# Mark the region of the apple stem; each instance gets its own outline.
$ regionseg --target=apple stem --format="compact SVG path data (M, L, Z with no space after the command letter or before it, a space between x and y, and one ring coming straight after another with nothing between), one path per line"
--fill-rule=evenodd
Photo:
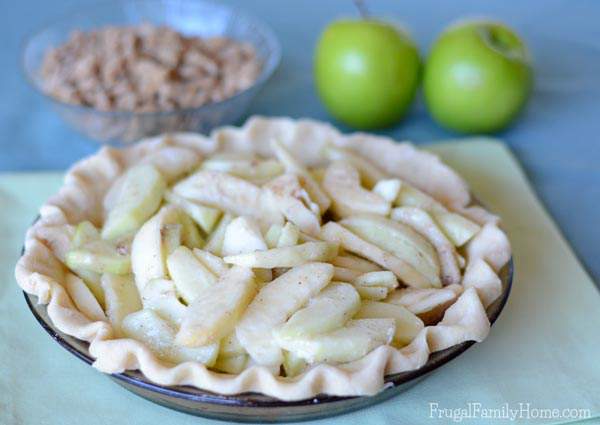
M355 5L359 12L359 13L363 19L368 19L370 15L370 14L363 0L353 0L354 5Z

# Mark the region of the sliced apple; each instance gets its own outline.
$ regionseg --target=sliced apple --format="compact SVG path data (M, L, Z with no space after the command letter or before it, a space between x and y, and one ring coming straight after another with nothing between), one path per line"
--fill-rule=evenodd
M272 331L277 327L282 324L295 312L329 283L333 274L333 266L325 263L310 263L295 267L271 282L262 287L258 294L250 304L236 328L236 334L240 342L255 362L263 365L278 366L283 362L283 356L281 350L273 340Z
M213 231L204 247L204 249L210 252L215 255L220 256L222 255L222 251L223 243L224 238L226 229L233 219L233 216L229 214L224 214L218 223L217 227Z
M401 189L402 185L401 180L397 179L385 179L377 182L373 188L372 191L380 196L387 201L391 203L397 199Z
M283 358L283 366L284 372L286 377L291 378L299 375L305 371L308 365L306 361L292 353L288 351L284 351Z
M122 326L123 332L127 337L137 340L143 343L160 359L170 363L177 364L189 361L193 361L202 363L210 367L214 365L219 351L219 344L213 344L205 346L192 348L179 346L174 343L175 335L175 331L168 322L163 319L155 312L149 309L144 309L131 314L124 318Z
M273 335L277 341L301 336L314 335L331 331L342 326L357 312L360 307L360 296L351 284L340 283L338 284L331 284L314 297L309 300L307 306L295 312L285 324L273 331Z
M370 261L364 259L360 257L347 253L338 256L331 261L334 266L342 267L358 271L365 273L377 271L382 270L379 266Z
M310 197L319 207L321 215L328 210L331 203L330 199L317 182L309 171L299 162L292 155L280 141L276 139L272 139L271 143L271 147L278 160L282 162L285 168L287 173L295 174L300 177L302 186L306 189Z
M266 184L264 188L273 199L273 203L277 206L286 219L295 224L303 231L310 234L317 234L320 227L321 220L320 216L322 207L313 200L306 189L302 186L300 177L295 174L284 174Z
M109 212L102 231L102 238L107 239L114 239L133 232L140 228L156 211L159 207L167 184L159 171L151 165L140 165L130 169L126 174L114 206Z
M244 348L239 341L236 335L235 330L221 340L219 356L222 357L232 357L247 354L246 350Z
M366 241L339 224L334 222L329 222L321 229L321 238L325 240L339 244L344 249L360 255L370 260L379 265L383 268L391 271L401 280L406 284L410 286L421 287L430 287L432 284L424 275L416 270L412 265L388 252L371 243Z
M319 238L301 231L299 235L299 243L312 242L317 242L321 240Z
M182 225L178 223L172 223L168 224L165 224L161 230L162 242L163 247L165 252L167 256L176 250L181 245L182 241Z
M442 213L447 212L447 209L438 201L429 195L413 186L412 186L405 182L404 181L394 205L420 208L425 210L438 212Z
M111 274L103 274L101 282L105 296L106 310L106 314L115 331L117 336L122 335L122 322L125 317L131 313L135 312L142 309L142 305L141 300L133 279L131 275L120 276Z
M166 201L179 207L187 213L200 227L207 234L211 232L222 214L221 210L203 205L176 194L169 190L166 190L164 197Z
M93 272L86 270L76 268L72 270L76 275L80 277L93 294L103 308L105 305L105 301L104 292L102 288L101 281L101 274Z
M43 226L37 232L36 236L41 240L51 249L54 254L62 263L66 265L66 257L68 252L76 246L73 242L75 233L78 226L66 225L58 225L54 226ZM100 281L101 274L74 267L69 267L71 271L81 278L92 293L101 306L104 306L104 295ZM98 231L90 224L94 230L93 235L98 237Z
M359 215L346 218L339 223L363 239L400 258L412 266L428 280L432 286L440 286L440 266L436 251L429 241L410 226L376 215Z
M88 221L83 221L76 226L71 243L71 247L74 248L80 247L90 242L100 240L101 238L100 233L96 227L92 223Z
M130 242L126 241L115 244L102 240L94 240L69 251L66 255L66 265L73 270L85 270L96 273L110 273L123 275L131 273Z
M65 288L71 299L79 311L80 311L88 318L93 321L106 321L107 318L102 308L96 298L88 287L81 278L73 274L69 273L66 277L64 284Z
M218 357L213 367L212 368L220 372L231 374L238 374L242 372L245 368L248 362L249 356L245 354L241 354L243 355L228 357Z
M221 372L233 374L237 374L244 370L248 363L249 357L245 349L241 345L238 340L235 331L234 331L220 341L220 351L216 362L213 368Z
M141 300L144 308L152 310L156 312L163 318L175 325L179 325L183 319L186 312L186 306L179 301L175 285L172 280L160 279L153 279L146 284L141 293Z
M382 171L368 160L361 156L347 149L331 145L326 148L326 155L330 161L338 161L347 162L357 169L360 174L362 181L367 187L372 188L380 181L388 178L387 174Z
M339 217L345 217L356 214L367 213L386 215L390 213L391 203L379 195L366 189L361 186L359 172L348 163L342 162L333 162L327 169L323 181L323 187L326 192L332 199L332 211Z
M242 216L234 219L227 227L225 233L223 242L222 255L227 256L264 251L268 248L257 223L250 217ZM267 282L272 280L272 275L271 270L256 268L254 270L257 283Z
M393 341L394 345L401 347L409 344L424 327L423 321L403 306L381 302L373 301L364 301L361 305L360 309L355 316L356 319L364 319L385 318L394 319L396 324L395 333Z
M246 216L241 216L232 220L225 230L222 249L221 251L223 256L235 255L245 253L251 253L255 251L263 251L268 248L256 221L250 217Z
M355 285L362 286L380 286L388 288L392 290L398 287L398 281L395 275L390 271L377 271L373 272L368 272L363 274L356 278L353 282Z
M481 228L478 224L456 213L451 212L441 203L429 195L410 185L404 183L394 204L404 207L413 207L428 211L435 220L445 234L455 246L462 246L476 234Z
M65 264L74 271L79 272L83 271L87 272L85 277L93 280L94 283L99 280L100 273L108 272L116 274L125 274L130 273L130 260L129 255L131 243L131 237L122 237L112 241L108 241L102 240L99 231L90 221L85 221L78 224L75 228L72 237L67 245L61 249Z
M204 247L205 242L196 223L193 220L186 212L182 210L180 220L182 228L181 241L182 244L191 249Z
M292 223L287 222L282 229L281 233L277 242L277 247L279 248L292 246L297 245L300 237L300 232L298 226Z
M268 248L276 248L284 226L277 224L272 224L269 228L265 234L264 240L267 244Z
M274 159L263 159L246 154L226 153L219 153L204 161L201 166L202 169L227 173L244 179L260 185L284 173L284 167L280 162Z
M217 278L187 247L181 246L167 257L167 266L169 274L173 280L178 293L189 306L198 297L206 292L211 287L217 283Z
M398 281L395 275L390 271L377 271L373 272L368 272L360 275L351 280L351 282L355 287L362 299L371 300L381 300L386 298L398 285Z
M193 252L196 257L216 276L218 277L225 273L229 270L229 266L223 261L223 259L215 255L208 251L199 249L194 249Z
M145 223L136 234L134 238L131 250L131 263L132 269L138 289L141 293L146 283L153 279L161 278L165 279L169 277L166 265L166 259L169 254L175 247L176 243L176 237L170 232L177 227L175 225L180 225L181 209L173 205L166 205L160 209L158 213Z
M360 319L350 321L343 327L328 333L311 336L300 337L281 341L281 347L311 364L316 362L337 363L343 363L360 359L379 346L388 344L392 341L395 334L395 319Z
M364 286L356 285L356 289L362 299L365 300L379 301L387 298L390 292L390 289L384 286Z
M362 274L362 272L356 270L343 267L337 267L337 265L334 269L334 274L333 279L337 281L346 282L352 282Z
M405 306L410 311L420 317L424 323L428 325L437 323L442 319L444 312L449 306L453 304L462 290L462 285L450 285L443 288L403 288L392 293L384 302Z
M214 285L207 288L189 306L176 338L176 344L192 347L204 345L216 342L233 331L239 319L256 293L256 285L254 281L254 275L250 269L241 267L233 267Z
M217 208L236 215L250 215L257 220L267 224L278 223L283 225L283 216L263 189L241 178L218 172L205 170L201 170L178 182L172 189L175 194L210 207Z
M264 268L293 267L312 262L321 261L330 261L338 254L338 245L334 243L322 242L307 242L299 245L271 249L263 251L229 256L223 257L226 263L253 268Z
M453 244L457 247L463 246L466 243L476 234L481 230L481 226L470 220L456 213L448 212L437 212L433 211L431 214L434 219L444 233Z
M425 211L421 209L412 207L400 207L394 209L391 215L392 219L410 226L414 228L419 233L428 239L431 244L435 247L439 258L441 271L441 280L444 285L456 284L460 283L461 277L456 251L453 245L443 233L429 214Z

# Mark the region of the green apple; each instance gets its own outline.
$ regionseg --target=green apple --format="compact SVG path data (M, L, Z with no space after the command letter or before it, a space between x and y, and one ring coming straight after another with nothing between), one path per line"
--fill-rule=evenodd
M371 19L343 20L334 22L325 29L316 47L315 62L315 79L319 95L330 113L338 119L353 127L365 129L379 128L391 125L399 121L406 112L414 97L419 80L420 62L417 48L407 34L390 24Z
M426 63L423 82L425 98L429 110L434 119L447 128L460 132L470 133L493 132L506 127L519 113L528 99L532 83L532 74L527 46L511 29L500 23L487 21L470 21L454 25L445 30L433 45Z

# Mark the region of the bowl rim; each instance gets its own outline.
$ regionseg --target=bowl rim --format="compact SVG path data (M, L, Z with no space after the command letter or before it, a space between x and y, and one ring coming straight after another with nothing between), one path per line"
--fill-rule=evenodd
M338 396L322 394L306 399L290 401L286 401L259 393L249 392L231 395L219 394L198 388L185 386L163 386L147 380L138 370L109 375L114 378L139 388L143 389L162 395L194 402L233 406L245 408L294 407L319 404L327 404L362 398L371 396ZM385 386L379 394L423 377L453 360L474 345L476 341L466 341L437 352L431 353L426 363L421 368L384 376ZM81 351L61 336L62 332L55 328L53 324L45 320L37 311L33 304L33 296L23 291L24 297L31 312L41 326L57 343L76 357L91 366L95 360L87 353ZM499 298L485 309L491 326L495 323L506 305L512 288L514 273L514 263L512 255L509 261L502 269L502 273L507 277L501 279L503 283L503 290ZM243 397L245 395L255 395L260 396L262 400L250 400ZM47 309L46 304L42 308Z
M99 0L90 4L84 9L80 6L46 21L43 25L28 33L21 41L19 60L19 68L27 83L31 87L46 100L53 104L73 111L91 113L109 118L113 117L126 118L151 117L161 117L199 112L212 109L230 103L265 84L277 70L281 62L282 54L281 44L274 30L267 24L243 8L231 6L218 1L208 0ZM210 5L230 13L234 13L253 23L264 36L271 52L265 59L259 76L250 86L220 101L207 103L200 106L156 111L138 112L126 110L116 110L104 111L91 106L72 104L56 98L45 92L28 70L26 63L27 53L33 41L56 25L70 18L85 16L87 11L97 8L111 5L122 8L127 7L128 4L140 4L142 3L182 4L181 3Z

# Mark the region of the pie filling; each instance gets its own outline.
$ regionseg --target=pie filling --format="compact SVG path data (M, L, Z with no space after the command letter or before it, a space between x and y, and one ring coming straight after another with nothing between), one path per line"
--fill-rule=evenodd
M64 287L79 310L90 319L110 322L114 338L129 338L142 342L164 363L200 362L215 371L237 374L254 364L265 366L278 376L293 377L320 363L338 364L356 361L383 344L398 348L409 345L426 326L435 325L464 290L465 246L483 227L407 182L391 176L351 150L333 146L324 149L320 166L309 167L297 160L282 142L270 140L273 157L224 152L205 157L188 174L174 181L151 162L134 165L116 179L104 197L103 223L97 227L88 220L67 226L68 240L58 256L70 271Z

